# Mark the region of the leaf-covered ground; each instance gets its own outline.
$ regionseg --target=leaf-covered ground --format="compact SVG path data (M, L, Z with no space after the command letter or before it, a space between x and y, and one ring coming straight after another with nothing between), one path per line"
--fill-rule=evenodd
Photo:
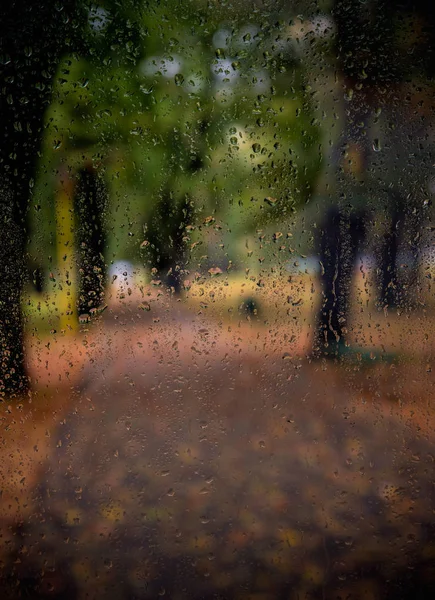
M167 597L177 599L353 598L357 599L430 598L435 590L434 464L435 448L430 410L426 422L416 404L414 414L405 403L411 401L399 366L361 368L351 364L342 366L297 359L282 346L273 351L254 338L248 344L220 334L219 327L198 317L165 314L160 319L137 322L128 315L100 331L99 353L87 367L81 385L74 389L66 411L50 433L52 442L34 476L21 522L3 517L1 579L4 598L130 599Z

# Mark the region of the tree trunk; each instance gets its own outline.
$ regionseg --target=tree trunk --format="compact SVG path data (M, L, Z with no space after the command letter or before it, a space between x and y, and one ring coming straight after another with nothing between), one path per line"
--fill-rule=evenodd
M60 5L52 0L41 2L28 2L24 0L5 2L0 6L0 115L0 224L2 238L0 264L0 391L3 396L26 392L29 384L25 366L23 343L23 317L21 303L26 267L24 257L26 245L26 223L28 203L33 185L42 135L44 114L50 100L51 85L65 41L65 29L71 16L69 12L75 2L65 2L58 13Z
M322 301L317 320L317 337L314 347L314 353L330 357L338 356L341 346L345 343L352 286L352 277L355 266L358 249L364 235L362 213L354 213L350 214L334 205L327 213L321 235L320 252L322 292Z
M387 230L383 236L378 259L379 263L377 268L379 292L379 304L383 307L388 307L392 308L398 306L400 302L400 288L398 274L398 264L397 264L399 248L400 229L400 208L393 197L393 205L390 210L390 220L387 227Z
M190 224L192 213L190 197L184 197L182 202L176 202L173 198L171 190L166 190L163 195L161 200L156 206L153 214L146 227L147 233L147 244L146 248L149 263L152 269L153 279L160 279L165 286L171 290L173 294L178 295L182 292L182 282L186 260L186 227Z
M0 206L0 227L4 235L0 247L0 396L0 400L7 396L15 396L26 392L28 388L28 379L26 372L24 358L24 326L21 302L21 293L25 279L24 256L24 235L23 228L18 226L13 218L10 204L4 201L3 196Z
M403 307L409 310L416 310L422 306L422 283L420 275L421 261L422 263L423 221L424 217L422 209L417 203L413 202L408 208L404 223L402 244L404 249L403 271L401 279L403 300Z
M29 384L25 366L23 342L24 337L21 298L25 280L26 212L36 167L37 153L39 149L45 108L47 103L47 92L36 88L38 78L35 71L41 72L44 68L44 63L40 66L35 64L37 59L26 58L23 49L9 39L3 39L1 46L2 53L9 51L12 56L10 62L0 65L0 77L3 88L0 97L0 112L2 116L0 128L0 186L1 220L0 224L2 237L0 268L1 283L0 288L0 385L1 395L13 395L26 392ZM1 27L12 27L12 23L7 20ZM24 31L14 31L18 38Z
M106 242L105 219L105 212L107 201L107 195L103 178L91 164L79 171L75 199L75 205L79 278L78 311L79 315L88 314L103 304L106 279L106 269L104 254Z
M383 237L378 257L378 264L377 268L379 292L379 302L382 307L400 307L411 310L418 308L420 297L420 283L419 271L421 263L423 216L418 204L402 197L399 192L392 192L389 210L390 216L387 230Z

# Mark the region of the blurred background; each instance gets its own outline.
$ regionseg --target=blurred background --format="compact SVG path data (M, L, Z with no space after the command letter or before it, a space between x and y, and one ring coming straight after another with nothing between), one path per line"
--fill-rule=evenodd
M434 10L423 2L351 1L240 2L235 5L202 1L149 3L137 1L91 3L79 1L39 5L16 2L2 10L2 176L5 247L3 251L2 350L4 393L27 388L23 348L29 336L74 335L107 307L146 300L147 294L171 293L192 308L221 319L256 318L258 325L304 325L304 342L299 351L332 357L347 353L351 344L361 352L383 347L385 352L409 350L408 329L410 313L428 316L432 310L432 200L435 187L433 105ZM384 327L386 317L393 323L394 334L367 336L367 327ZM426 343L421 335L416 346Z
M407 599L435 597L434 489L433 484L435 309L434 195L435 191L435 5L419 0L158 0L13 0L0 8L0 586L4 598L218 598L304 598Z

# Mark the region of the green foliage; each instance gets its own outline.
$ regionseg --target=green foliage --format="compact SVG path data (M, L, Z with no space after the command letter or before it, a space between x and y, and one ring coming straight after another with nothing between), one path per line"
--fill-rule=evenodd
M228 239L234 240L240 233L252 231L266 223L284 220L309 199L320 165L319 128L314 118L309 91L304 83L303 65L296 55L290 35L290 16L281 12L279 21L258 11L252 2L225 10L201 1L182 3L170 1L159 3L137 2L103 2L87 7L88 18L84 33L86 53L64 55L55 82L52 104L47 114L43 149L34 197L34 226L39 235L34 238L33 251L49 248L53 241L53 206L60 169L66 167L73 173L90 160L104 167L110 198L106 219L109 227L107 259L129 258L138 261L145 224L149 234L159 212L161 216L168 197L176 206L183 206L189 196L191 230L185 241L195 248L197 241L207 242L213 229L201 226L208 216L218 220ZM168 240L161 239L161 248Z

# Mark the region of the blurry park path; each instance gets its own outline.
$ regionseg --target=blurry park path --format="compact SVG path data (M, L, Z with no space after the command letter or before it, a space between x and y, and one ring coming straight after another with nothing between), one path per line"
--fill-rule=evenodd
M245 316L223 321L208 319L197 311L187 311L179 304L160 298L143 304L137 298L111 308L98 322L83 326L79 336L54 335L41 339L35 337L28 339L28 365L34 388L33 396L1 407L1 422L4 433L1 444L3 486L1 509L4 514L26 514L27 491L38 477L39 467L56 445L55 432L74 399L81 396L90 387L116 372L128 372L128 365L143 364L143 377L153 377L162 382L175 365L194 365L198 371L206 369L209 362L219 358L232 362L254 360L273 370L280 364L289 365L288 378L305 382L310 394L322 389L328 402L335 386L352 397L356 407L363 402L408 423L412 427L432 433L435 421L434 394L435 377L432 368L432 357L435 353L435 334L433 321L417 315L398 317L393 315L375 314L376 326L372 314L364 313L353 329L353 335L358 344L376 348L398 349L406 345L413 359L394 365L374 365L364 369L353 366L337 367L329 363L311 362L306 359L310 349L312 330L307 322L288 318L285 323L275 322L264 325L259 320L248 321Z
M432 368L432 358L435 354L435 320L421 315L398 315L361 311L355 315L352 336L359 345L377 349L398 350L406 348L411 360L401 361L396 365L374 365L367 369L335 367L331 364L311 363L305 358L310 350L312 331L308 319L290 319L272 321L266 325L260 320L249 321L242 314L231 320L207 319L205 311L186 311L181 304L156 296L143 304L140 297L111 307L104 316L95 323L82 326L80 334L74 336L54 335L43 338L33 337L28 339L28 365L34 388L33 397L1 407L1 422L4 433L1 444L3 486L1 509L4 514L25 514L27 510L27 492L38 476L40 466L56 444L54 433L71 405L72 399L82 394L91 386L118 370L120 378L127 365L143 364L144 376L161 378L177 364L194 365L199 371L206 368L209 361L218 358L234 361L255 360L272 369L281 364L289 365L288 378L305 381L310 390L322 390L327 401L337 386L357 399L355 405L365 402L408 422L410 426L432 432L435 424L434 393L435 378Z
M126 509L132 528L140 517L137 495L149 488L148 526L164 541L159 549L177 560L177 546L162 514L154 524L152 513L180 495L184 499L173 516L181 531L190 526L194 541L196 519L222 505L222 515L216 518L226 532L223 539L240 551L253 552L252 559L264 561L262 574L267 580L269 567L276 571L276 591L281 584L282 561L283 547L294 548L313 525L313 543L322 546L320 530L325 526L345 544L346 535L359 540L354 560L376 553L354 511L361 502L386 502L386 511L368 520L381 529L389 509L402 520L396 535L414 535L412 550L417 557L422 539L417 524L430 518L432 470L425 465L434 452L435 415L434 380L428 351L396 364L342 365L307 359L312 334L308 324L289 319L287 323L260 324L245 317L221 321L185 309L180 303L162 299L140 305L134 302L106 312L98 322L83 326L80 335L29 340L29 366L34 388L31 397L1 407L1 553L8 564L8 551L18 543L13 524L22 521L37 536L52 536L54 555L59 532L53 520L39 526L40 514L52 509L74 529L84 549L96 558L103 550L93 538L115 531ZM308 588L330 578L317 553L301 566ZM219 560L211 570L213 585L230 586L247 575L242 567L233 581ZM185 550L199 554L200 571L208 572L201 555L211 553L209 537ZM79 586L90 577L81 567L80 547L70 561ZM297 481L301 482L297 524L292 522L290 492ZM93 498L93 485L103 474L110 493ZM235 497L241 512L234 530L227 530ZM85 512L77 511L74 490L85 490ZM73 490L67 475L71 468L82 474ZM17 579L25 576L27 555L18 561ZM63 581L49 575L49 585L62 591ZM386 558L390 541L376 538ZM338 507L345 505L350 512L345 525ZM176 480L161 480L162 473L172 469ZM365 325L366 340L374 342L373 329ZM103 504L98 518L94 501ZM378 589L375 576L368 588ZM411 324L407 318L400 338ZM109 588L112 575L104 570ZM416 463L419 473L410 474ZM264 598L276 597L266 592Z
M277 329L240 319L232 323L215 321L164 301L145 310L130 306L110 313L79 336L34 343L30 361L35 388L32 398L2 409L2 457L1 540L5 570L23 582L30 571L58 595L41 597L63 597L65 584L83 590L75 597L117 598L141 596L145 584L150 586L146 597L155 597L171 583L166 595L175 599L177 586L186 578L194 583L195 593L178 593L178 597L206 598L210 590L221 590L225 597L245 597L239 587L259 565L253 589L263 590L262 598L278 597L291 574L297 590L322 590L325 598L346 580L365 570L356 598L383 598L382 587L392 563L408 577L407 565L427 559L434 546L423 525L431 522L435 417L433 394L435 379L426 360L399 364L339 365L304 358L309 340L308 331L299 336L290 326ZM158 559L150 563L139 534L142 528ZM24 538L20 541L11 521L23 521ZM423 575L432 582L430 567L425 566ZM40 569L43 560L58 567ZM69 538L77 540L72 546L63 544ZM93 582L92 573L98 573L98 583Z

